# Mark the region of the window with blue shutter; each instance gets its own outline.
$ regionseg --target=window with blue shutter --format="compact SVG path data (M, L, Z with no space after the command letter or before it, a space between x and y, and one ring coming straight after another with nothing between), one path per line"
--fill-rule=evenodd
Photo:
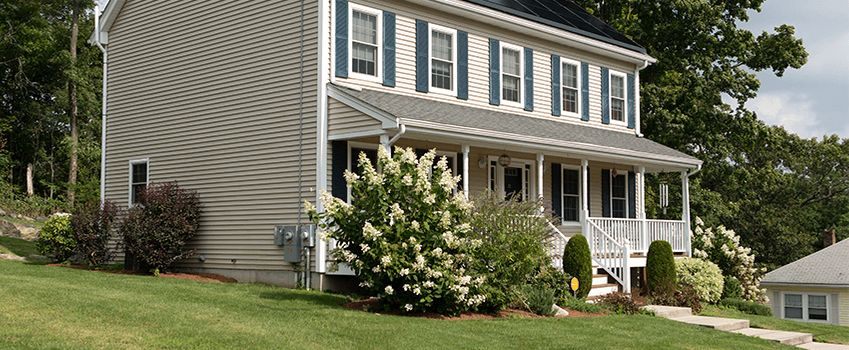
M589 121L590 117L589 110L589 68L587 62L581 62L581 96L582 102L581 119L584 121Z
M417 19L416 22L416 91L423 92L428 92L428 52L429 42L428 23Z
M383 15L383 82L383 86L394 87L396 83L396 14L384 10Z
M628 128L633 129L635 128L636 121L635 86L635 76L632 74L627 74L627 107L628 105L627 114L627 124Z
M348 22L348 0L336 0L335 42L335 76L346 78L348 77Z
M500 44L497 39L489 38L489 59L490 81L490 105L499 105L501 92L500 81Z
M457 31L457 58L458 62L457 71L457 96L459 99L466 100L468 99L468 88L469 84L468 69L468 33L463 31Z
M552 102L552 116L561 116L561 90L560 83L561 85L560 60L560 56L552 54L551 57L551 85L552 89L551 93L552 97L551 104Z
M524 97L524 111L533 111L533 95L533 50L530 48L524 48L524 79L525 77L524 88L525 92Z
M610 95L609 76L609 72L608 68L602 67L601 70L601 95L602 117L602 124L610 124Z

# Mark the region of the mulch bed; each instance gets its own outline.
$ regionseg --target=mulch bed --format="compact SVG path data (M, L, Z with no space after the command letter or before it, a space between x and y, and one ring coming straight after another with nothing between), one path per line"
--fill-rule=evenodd
M193 274L187 273L161 273L158 277L188 280L211 283L237 283L236 279L214 274L204 273ZM152 274L135 271L123 269L90 269L87 265L75 264L52 263L46 265L53 267L61 267L98 272L117 274L131 275L152 276Z

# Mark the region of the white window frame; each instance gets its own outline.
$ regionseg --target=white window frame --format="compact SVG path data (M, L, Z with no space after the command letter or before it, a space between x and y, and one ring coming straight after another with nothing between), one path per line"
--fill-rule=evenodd
M499 59L499 93L501 104L516 107L524 107L524 103L526 91L524 86L525 82L524 76L525 72L525 66L524 47L518 45L502 42L501 41L498 49ZM504 74L504 60L503 53L504 49L514 50L519 52L519 69L520 67L519 75L519 101L517 102L504 99L503 91L504 85L503 80Z
M625 216L622 218L629 218L630 208L630 200L629 177L630 175L628 170L615 169L616 173L616 176L621 176L620 175L625 177L625 194L624 198L625 202ZM610 217L612 218L616 218L613 213L614 211L613 207L614 197L613 187L614 179L614 171L612 168L609 172L609 189L610 199L609 197ZM617 197L614 199L621 199L624 197Z
M583 79L581 62L561 56L560 76L557 78L560 79L561 109L561 115L580 118L584 108L583 104L582 87ZM570 112L565 109L565 105L563 102L563 92L566 88L563 78L563 67L568 64L576 66L577 80L577 112Z
M812 293L806 292L784 291L781 292L780 311L781 318L794 321L800 321L818 323L824 323L829 324L833 322L834 315L832 315L830 295L825 293ZM826 303L826 320L814 320L809 318L809 302L808 300L809 296L818 296L825 297ZM802 295L802 319L786 318L785 313L785 300L787 294L794 295Z
M457 97L457 85L458 81L457 74L458 63L457 58L457 30L450 28L430 23L429 22L428 27L428 80L429 91L436 93ZM451 35L452 39L452 62L451 60L452 68L452 89L445 89L433 86L432 77L432 63L435 58L432 55L433 42L432 38L433 32L438 32ZM440 61L444 61L441 58Z
M561 221L561 225L579 225L582 220L582 216L583 186L583 174L580 166L576 165L561 164L561 182L560 187L561 209L560 215ZM566 196L564 183L565 179L564 175L566 171L577 171L578 175L578 209L577 221L566 221L564 217L565 197Z
M536 168L534 160L526 159L521 159L511 158L511 162L507 167L522 168L522 182L524 187L522 192L523 200L528 200L535 199L537 194L536 183ZM498 163L499 156L490 155L487 158L488 163L487 168L487 186L492 183L491 164L495 161L495 185L498 195L503 199L506 194L504 187L504 166Z
M616 125L627 126L628 114L627 79L627 75L626 73L609 69L608 84L608 112L610 123ZM614 120L612 110L614 97L612 93L613 81L612 77L614 76L621 77L623 81L623 121Z
M381 83L382 82L383 54L383 11L354 3L349 3L348 10L348 76L354 78ZM375 67L375 75L371 75L355 72L353 70L353 66L352 62L353 56L353 13L354 11L370 14L376 16L376 43L377 49Z
M145 187L149 186L150 182L150 162L149 158L141 158L129 160L128 165L128 207L133 207L136 205L133 201L133 184L134 186L133 177L133 165L140 164L146 164L146 170Z

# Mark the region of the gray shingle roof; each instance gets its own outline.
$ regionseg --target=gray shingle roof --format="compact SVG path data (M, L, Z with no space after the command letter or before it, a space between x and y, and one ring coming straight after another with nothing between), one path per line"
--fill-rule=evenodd
M762 282L766 284L789 284L812 285L829 285L849 287L849 238L837 243L782 267L767 273Z
M513 134L600 147L608 147L628 151L634 151L671 158L677 161L695 165L702 163L698 159L635 134L582 125L578 123L570 123L490 110L477 107L367 89L356 90L335 86L339 91L403 120L417 120L446 125L474 128L489 131Z

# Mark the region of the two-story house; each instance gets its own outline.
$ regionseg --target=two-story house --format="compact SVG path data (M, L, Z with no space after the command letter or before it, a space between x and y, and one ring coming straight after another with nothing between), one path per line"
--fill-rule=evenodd
M374 158L377 147L411 147L419 150L436 149L462 177L461 188L467 195L486 190L524 199L540 198L561 219L551 227L559 239L552 252L560 252L568 237L580 232L588 236L599 272L618 288L629 292L634 268L644 266L644 255L651 240L669 240L677 253L690 254L687 178L700 168L701 161L647 139L640 134L639 71L655 61L645 49L568 0L293 0L246 2L229 1L199 2L110 0L92 40L99 40L109 56L105 85L106 99L103 192L106 199L131 206L135 189L151 182L176 181L199 192L205 211L199 236L195 241L196 257L180 264L183 268L227 275L242 280L294 285L298 270L308 269L310 286L323 289L349 277L349 269L333 270L327 254L333 243L320 241L309 252L308 264L287 264L272 235L275 225L308 223L302 204L327 190L340 199L349 195L342 175L362 151ZM663 172L681 173L684 213L680 221L648 220L645 209L644 175Z

